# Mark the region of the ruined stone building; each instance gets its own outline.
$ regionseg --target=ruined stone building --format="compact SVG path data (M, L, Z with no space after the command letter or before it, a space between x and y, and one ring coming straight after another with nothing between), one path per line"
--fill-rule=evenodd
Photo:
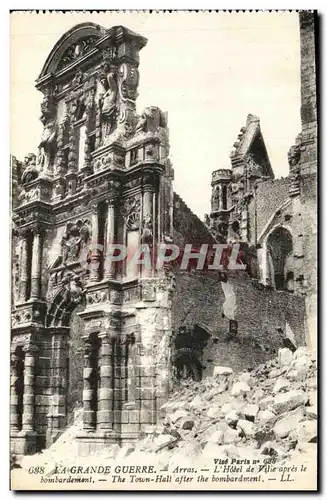
M259 118L250 114L234 145L230 169L213 171L211 212L203 223L173 190L174 171L170 162L167 115L155 106L146 108L140 116L135 113L139 74L139 52L147 43L146 39L121 26L106 29L93 23L80 23L62 36L49 55L35 84L44 96L41 108L41 120L44 127L37 154L27 154L23 163L12 157L12 186L13 220L12 257L13 262L11 356L11 448L17 454L34 453L55 441L68 423L70 394L76 389L83 407L83 430L78 436L79 453L84 454L115 441L122 443L136 438L156 423L158 411L172 389L172 366L183 376L185 366L194 379L207 375L216 361L240 370L273 356L286 338L297 344L314 343L316 310L316 206L317 136L315 89L314 15L300 14L301 44L302 130L289 154L290 174L285 179L275 179L261 132ZM162 242L205 244L241 243L246 270L214 271L180 270L173 266L159 270L130 264L128 259L114 263L106 257L112 242L126 245L128 256L143 242L154 249Z

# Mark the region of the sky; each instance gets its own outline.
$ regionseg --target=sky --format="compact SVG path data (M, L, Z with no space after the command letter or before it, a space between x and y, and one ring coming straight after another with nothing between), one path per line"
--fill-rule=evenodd
M275 176L282 177L288 174L287 152L301 130L300 111L300 45L298 16L297 12L232 12L199 12L150 13L138 12L76 13L55 13L37 14L18 12L11 14L11 85L10 89L11 139L11 153L22 160L27 152L36 152L43 126L39 120L42 94L33 87L43 65L54 45L65 32L78 23L91 21L108 28L115 25L123 25L147 38L148 44L140 53L140 79L137 109L139 115L146 106L155 105L168 112L168 123L170 135L170 156L175 172L174 189L200 218L210 211L211 172L219 168L231 168L229 155L241 127L245 125L247 115L251 113L260 117L262 131Z

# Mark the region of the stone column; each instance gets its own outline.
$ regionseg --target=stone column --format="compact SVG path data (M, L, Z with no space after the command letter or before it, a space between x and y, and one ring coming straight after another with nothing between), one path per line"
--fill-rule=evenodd
M19 301L24 303L27 299L27 292L29 272L28 271L28 239L26 231L22 236L21 257L21 270L20 274L19 297Z
M24 375L24 387L23 406L22 429L24 431L34 431L35 415L35 390L34 386L35 378L35 365L38 348L32 345L28 345L23 348L25 352Z
M127 381L127 402L130 404L135 403L135 395L137 383L136 378L136 371L135 367L136 361L136 357L135 353L136 351L135 338L134 334L127 334L126 359L126 365L125 374Z
M91 262L90 281L100 281L100 252L97 247L99 244L98 237L99 239L99 220L98 205L96 204L92 206L92 225L91 258Z
M19 355L14 351L11 352L11 381L10 404L10 422L11 430L14 434L21 430L21 415L19 407L20 407L20 399L22 396L17 389L17 384L22 374L22 365L21 367L18 365L23 364L23 361Z
M223 194L222 186L220 183L218 187L219 189L219 204L218 209L221 210L223 209L223 197L222 193Z
M143 199L143 223L142 232L143 230L142 241L143 239L143 235L147 233L152 237L153 225L153 191L148 189L144 192ZM143 267L143 277L152 277L152 263L153 257L151 254L151 269L146 269L145 264ZM150 244L150 249L153 250L151 243ZM149 243L148 241L144 241L144 243Z
M83 399L83 429L87 431L94 431L96 426L96 383L97 379L96 366L97 361L96 356L94 339L88 337L85 339L84 362L84 367L83 376L84 380Z
M41 288L42 256L42 232L38 229L34 231L33 244L32 260L31 283L31 299L39 299L40 297Z
M107 226L106 245L107 255L108 253L109 245L113 244L115 237L115 211L113 199L108 201L107 222ZM115 263L107 259L106 264L106 268L105 272L106 278L111 279L115 278Z
M100 386L98 390L98 399L97 422L97 429L106 430L112 430L113 426L113 385L114 381L113 364L113 338L109 337L107 333L104 333L99 336L101 340L101 345L99 353L100 381Z
M262 282L264 286L270 285L271 284L269 278L270 278L269 273L269 259L267 246L266 239L263 243L262 250L262 260L261 264L262 278Z

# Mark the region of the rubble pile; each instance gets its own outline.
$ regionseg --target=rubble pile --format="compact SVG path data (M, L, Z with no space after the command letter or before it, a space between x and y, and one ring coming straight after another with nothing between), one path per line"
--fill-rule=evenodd
M265 455L274 457L277 461L290 459L295 454L315 450L317 439L317 396L316 363L307 348L301 347L294 352L286 348L280 350L277 358L258 366L254 371L235 374L229 367L215 366L212 378L208 378L199 383L189 382L184 384L161 409L162 415L161 434L152 441L151 450L160 454L166 439L166 447L172 451L177 451L186 457L197 455L204 457L221 457L259 458Z
M306 347L300 347L294 353L286 347L280 350L277 358L260 365L252 371L235 374L230 367L215 366L213 376L196 383L191 380L183 381L167 403L161 407L161 418L154 431L144 434L143 438L133 444L126 444L121 447L115 444L103 450L92 458L92 464L97 458L102 462L146 463L160 466L161 470L175 465L194 466L199 459L202 465L207 462L212 464L212 457L261 459L265 456L272 457L277 461L287 462L299 455L302 463L306 454L316 453L317 431L317 396L316 363ZM77 459L74 437L81 427L81 411L77 416L77 422L62 435L54 445L37 456L39 462L64 465ZM32 461L36 465L36 454L32 457L23 457L22 467L28 466L27 462ZM90 463L90 457L83 458L79 457L77 461Z

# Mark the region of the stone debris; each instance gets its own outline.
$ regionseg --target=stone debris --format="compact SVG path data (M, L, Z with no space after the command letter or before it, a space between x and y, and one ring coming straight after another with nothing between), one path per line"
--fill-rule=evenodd
M275 396L273 404L273 411L277 414L281 414L292 410L300 406L305 404L308 398L306 394L301 390L296 391L289 391L285 393Z
M141 439L133 444L126 444L121 448L115 444L90 457L78 457L73 437L81 430L81 411L77 416L73 425L48 449L39 454L21 459L21 465L43 463L62 465L66 462L90 463L105 458L109 463L124 459L124 463L144 463L156 465L163 469L186 461L194 466L197 460L208 461L212 457L228 457L261 458L265 455L272 456L282 463L315 450L317 438L317 412L316 363L306 348L301 347L294 352L284 348L280 350L277 358L255 368L252 372L234 373L226 367L216 367L213 377L204 378L201 382L183 381L171 396L170 400L160 408L161 419L156 426ZM302 366L306 367L300 380L294 379L293 370L302 370ZM220 383L228 377L228 382L223 392L216 391Z
M293 354L291 350L287 348L283 348L279 350L278 355L278 361L280 366L289 366L293 359Z
M241 381L234 384L232 388L231 393L233 396L237 396L242 395L247 393L251 390L249 385L245 382Z
M213 375L213 377L230 375L234 372L233 371L231 368L222 366L214 366Z
M286 378L280 377L276 382L273 388L273 393L276 394L280 392L284 392L284 391L289 389L290 387L290 382Z

